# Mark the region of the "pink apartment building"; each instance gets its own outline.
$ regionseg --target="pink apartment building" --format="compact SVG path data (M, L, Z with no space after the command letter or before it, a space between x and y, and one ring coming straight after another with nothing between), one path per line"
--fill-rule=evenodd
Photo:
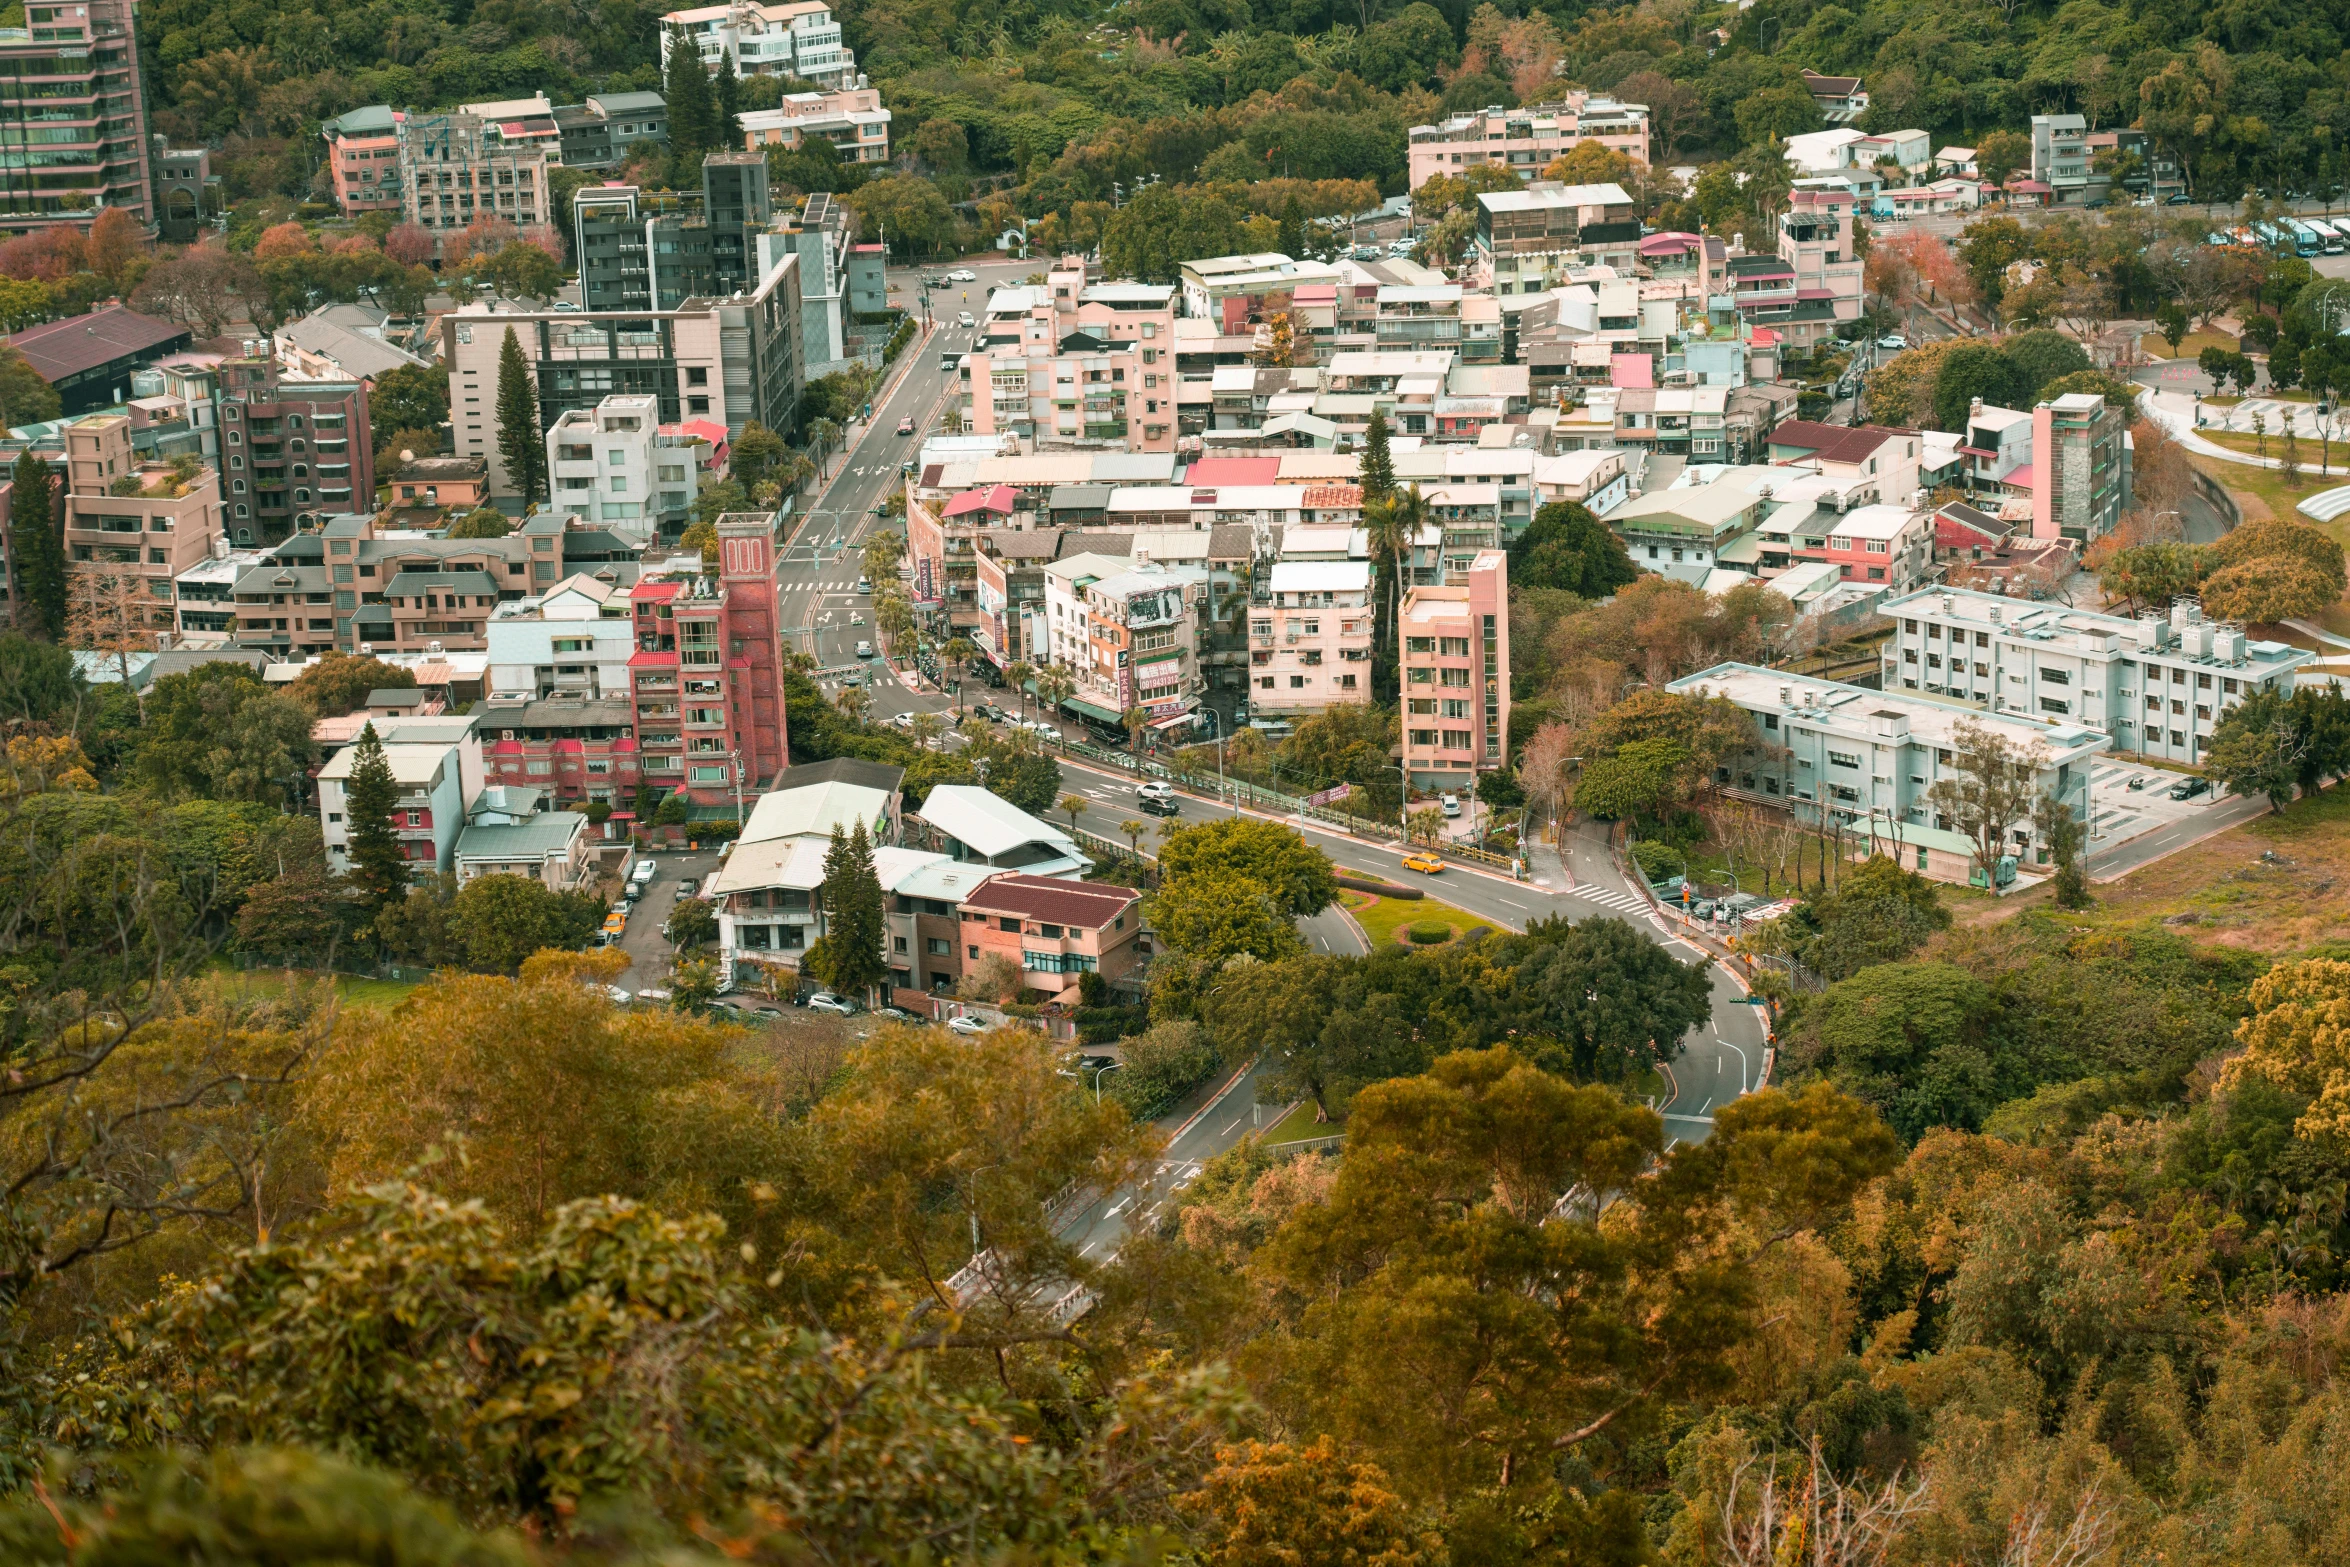
M222 505L217 473L203 466L184 478L167 462L142 462L133 452L129 414L89 415L65 427L66 471L62 524L69 569L77 572L96 571L115 579L132 578L153 604L150 623L166 630L176 625L175 577L211 559L213 544L222 534Z
M878 89L863 85L833 92L786 94L776 109L747 111L738 116L746 150L759 151L776 146L794 150L811 140L829 141L845 163L886 163L890 156L891 111L882 106Z
M1649 165L1649 108L1578 90L1557 101L1513 109L1496 106L1453 116L1439 124L1413 127L1408 134L1409 186L1414 191L1436 174L1457 174L1470 165L1500 163L1527 177L1538 175L1550 162L1583 141L1595 141L1642 167Z
M961 362L963 419L970 432L988 436L1008 431L1033 440L1037 446L1104 446L1139 452L1173 452L1177 429L1173 286L1087 282L1083 257L1064 257L1042 284L994 289L988 301L978 348Z
M1070 879L1013 873L991 877L966 897L959 907L963 973L970 974L987 956L1003 956L1020 965L1025 986L1052 998L1077 988L1083 973L1097 973L1111 985L1131 984L1148 960L1140 941L1142 922L1139 891Z
M1370 563L1359 560L1302 560L1276 562L1250 612L1249 670L1252 710L1261 713L1313 712L1332 706L1366 704L1370 696L1371 649L1374 625Z
M357 108L322 124L320 133L330 147L329 164L336 203L345 213L400 209L402 202L398 130L404 115L385 105Z
M1409 587L1402 610L1403 762L1414 788L1466 791L1481 773L1498 769L1505 759L1510 705L1507 557L1500 549L1480 550L1466 570L1442 585Z

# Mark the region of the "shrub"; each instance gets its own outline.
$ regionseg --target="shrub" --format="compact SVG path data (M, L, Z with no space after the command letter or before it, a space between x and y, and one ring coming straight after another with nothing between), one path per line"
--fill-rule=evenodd
M1417 922L1406 928L1409 939L1414 945L1434 945L1449 941L1453 932L1448 924L1437 922Z

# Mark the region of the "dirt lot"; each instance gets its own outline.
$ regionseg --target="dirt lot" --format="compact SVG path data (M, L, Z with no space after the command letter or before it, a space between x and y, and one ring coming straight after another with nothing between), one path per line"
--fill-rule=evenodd
M2098 906L2073 918L2085 926L2157 919L2197 941L2231 946L2279 957L2302 956L2331 943L2350 949L2350 784L2339 784L2313 798L2296 802L2283 814L2260 817L2098 888ZM2000 901L1977 897L1950 901L1959 921L1992 923L2048 899L2043 890Z

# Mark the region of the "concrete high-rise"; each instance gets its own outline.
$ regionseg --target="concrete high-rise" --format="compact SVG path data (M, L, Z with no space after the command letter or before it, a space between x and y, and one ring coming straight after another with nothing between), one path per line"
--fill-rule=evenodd
M75 5L29 5L24 28L0 28L0 145L9 149L0 160L0 236L63 224L85 230L108 208L125 208L144 224L154 220L140 62L131 0L83 0Z

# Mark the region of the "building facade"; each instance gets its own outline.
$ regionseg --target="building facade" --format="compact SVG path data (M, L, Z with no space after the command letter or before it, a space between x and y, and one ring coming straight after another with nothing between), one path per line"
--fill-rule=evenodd
M1403 764L1413 788L1468 791L1480 774L1500 768L1505 760L1510 706L1509 616L1506 554L1499 550L1480 551L1457 582L1407 588L1402 609Z
M1251 712L1260 714L1307 713L1334 706L1367 704L1370 699L1374 611L1369 560L1285 561L1273 563L1250 609L1249 670Z
M405 115L387 106L377 105L353 110L324 122L319 130L328 147L328 161L336 204L347 213L403 209L403 181L398 128Z
M698 808L750 802L789 765L782 684L782 649L775 584L777 518L764 514L728 514L717 523L720 562L718 576L666 576L640 581L630 593L637 649L630 661L641 780L665 793L683 790Z
M1440 123L1412 127L1408 134L1409 188L1415 191L1436 174L1459 175L1465 167L1490 164L1507 167L1524 178L1538 174L1556 158L1582 142L1593 141L1645 168L1650 162L1649 107L1578 90L1559 100L1514 109L1496 106L1451 116Z
M746 151L763 152L770 146L794 150L816 139L832 144L843 163L887 164L890 157L891 112L882 106L879 92L859 77L854 85L833 92L786 94L777 108L746 111L739 116Z
M2166 615L2129 619L1962 589L1929 589L1880 606L1897 630L1884 649L1883 685L2033 720L2084 725L2109 737L2114 748L2165 761L2198 766L2226 710L2258 690L2291 694L2297 669L2317 655L2285 644L2250 639L2240 627L2207 622L2196 605L2182 600Z
M1052 998L1077 987L1083 974L1094 973L1116 988L1135 989L1143 968L1141 894L1131 889L1059 877L1012 873L989 878L966 896L959 907L962 967L966 973L993 955L1018 965L1024 987Z
M738 76L773 75L809 81L829 89L842 88L855 77L855 55L843 45L841 27L825 0L794 0L790 3L761 4L738 2L674 11L661 18L661 49L665 69L669 51L680 37L696 49L706 68L714 73L721 58L731 58Z
M0 234L17 234L62 224L86 231L106 208L125 208L144 225L156 219L150 183L144 88L133 0L82 0L73 5L29 5L24 12L28 27L0 28L0 69L8 86L0 91L0 115L15 122L15 148L6 156L13 173L0 190Z
M2083 546L2109 533L2131 501L2127 441L2128 416L2123 410L2109 407L2099 393L2072 393L2035 405L2032 418L2033 536L2041 540L2067 539Z
M645 523L674 534L682 529L696 493L696 468L689 451L662 443L657 397L614 394L591 409L569 409L558 417L546 435L551 502L584 517L607 522Z
M508 140L503 123L464 113L422 112L398 116L395 128L403 216L430 231L441 251L479 216L495 216L526 230L558 221L550 206L549 170L552 150L546 138Z
M373 722L399 792L391 814L391 826L414 876L426 876L453 869L456 845L466 826L468 808L480 795L485 783L481 746L474 717L460 716L377 721ZM324 763L317 777L322 836L331 869L340 874L350 870L347 788L359 747L346 744Z
M989 299L978 346L959 366L964 425L975 434L1012 433L1045 445L1114 444L1130 451L1173 452L1176 433L1176 368L1174 362L1174 289L1170 286L1088 283L1084 259L1072 257L1058 263L1043 284L996 288Z
M558 106L551 112L559 133L561 163L568 168L592 170L625 166L640 146L666 146L668 134L668 110L660 92L633 91L588 96L582 104Z
M199 465L186 474L163 462L141 461L132 450L130 417L125 414L101 414L78 419L65 428L66 474L60 501L63 539L70 571L106 582L124 597L108 597L105 620L118 626L136 619L163 631L177 627L175 579L210 559L223 533L218 475Z

